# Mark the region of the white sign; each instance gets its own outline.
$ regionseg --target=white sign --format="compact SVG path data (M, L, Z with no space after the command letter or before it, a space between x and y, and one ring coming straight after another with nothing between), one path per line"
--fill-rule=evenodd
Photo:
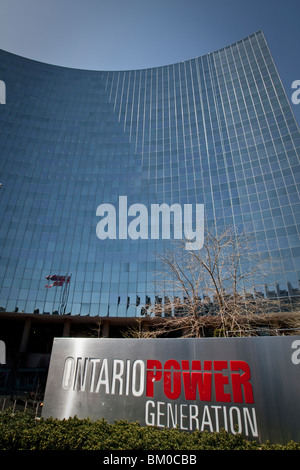
M0 104L6 104L6 87L4 81L0 80Z

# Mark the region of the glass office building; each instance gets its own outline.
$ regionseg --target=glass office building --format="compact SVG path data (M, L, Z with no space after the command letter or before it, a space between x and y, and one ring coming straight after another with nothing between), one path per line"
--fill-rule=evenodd
M0 79L6 84L6 104L0 106L0 222L0 307L7 311L54 312L65 302L65 314L122 317L140 315L145 302L162 293L154 291L153 277L158 265L157 253L167 242L161 238L135 239L128 237L100 240L96 233L99 217L96 212L99 205L108 204L116 208L116 224L124 215L124 209L119 210L119 196L127 196L127 207L138 202L148 208L153 204L203 204L207 223L220 222L229 225L252 227L258 253L264 259L274 260L280 268L266 280L267 291L287 296L299 295L300 263L299 221L300 215L299 190L299 129L262 32L258 32L229 46L204 56L172 65L141 70L103 72L72 69L41 63L0 51ZM70 284L49 288L49 275L70 275Z

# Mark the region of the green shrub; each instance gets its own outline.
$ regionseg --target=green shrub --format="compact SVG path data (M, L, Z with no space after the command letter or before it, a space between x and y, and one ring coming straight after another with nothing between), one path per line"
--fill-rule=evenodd
M248 441L240 434L233 435L223 430L213 433L196 431L191 433L179 431L178 429L160 429L153 427L142 427L137 423L129 423L125 421L117 421L112 425L103 420L93 421L89 419L70 418L66 420L58 420L53 418L36 420L34 416L30 411L13 413L11 409L0 412L0 450L182 450L186 451L193 450L300 450L300 443L291 442L286 445L264 443L260 444L254 441Z

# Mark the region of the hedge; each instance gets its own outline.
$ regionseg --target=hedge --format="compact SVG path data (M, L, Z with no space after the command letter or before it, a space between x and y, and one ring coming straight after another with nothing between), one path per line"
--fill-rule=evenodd
M184 432L177 429L161 429L153 427L143 427L136 423L130 423L126 421L117 421L112 425L103 420L80 419L76 417L65 420L60 420L52 418L36 420L31 411L13 413L11 408L0 413L0 450L125 450L259 450L300 450L300 443L291 442L286 445L264 443L260 444L255 441L248 441L240 434L232 435L223 430L213 433L196 431L192 433Z

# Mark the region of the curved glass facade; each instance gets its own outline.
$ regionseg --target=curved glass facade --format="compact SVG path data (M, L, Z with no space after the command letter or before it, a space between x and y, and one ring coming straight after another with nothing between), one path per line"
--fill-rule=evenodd
M47 275L71 275L66 310L74 314L124 317L139 315L148 297L154 302L153 274L157 268L156 254L164 240L123 238L100 240L96 233L99 217L96 213L99 204L109 204L116 208L116 227L126 211L119 209L119 196L127 196L127 207L138 202L148 208L153 204L204 204L207 224L217 220L229 224L252 227L258 252L263 257L275 260L281 269L268 280L268 290L299 295L300 264L299 219L300 215L299 192L299 130L263 34L259 32L211 54L173 65L143 70L103 72L70 69L41 63L0 51L0 78L6 84L6 104L0 106L0 173L2 186L0 190L0 306L8 311L55 312L61 303L62 287L45 288Z

